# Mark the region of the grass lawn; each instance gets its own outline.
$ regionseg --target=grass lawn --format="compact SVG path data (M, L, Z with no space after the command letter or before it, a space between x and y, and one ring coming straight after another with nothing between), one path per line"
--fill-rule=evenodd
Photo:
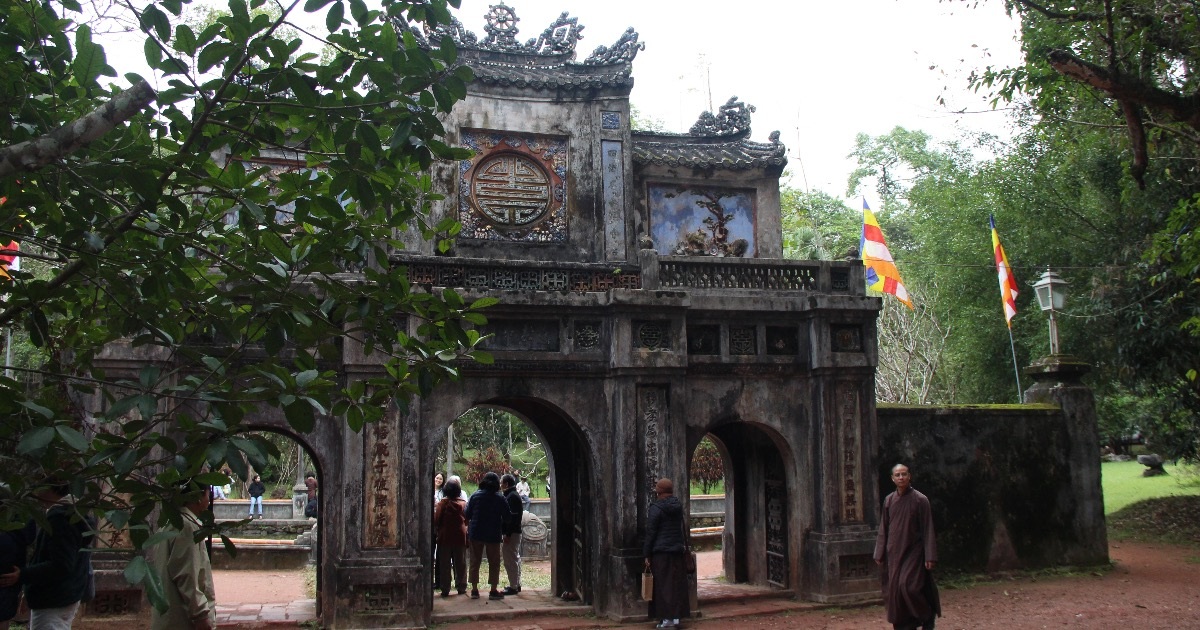
M1111 515L1136 502L1148 499L1173 496L1200 496L1200 471L1195 467L1167 464L1164 468L1169 474L1165 476L1143 477L1141 472L1147 468L1135 461L1127 462L1106 462L1101 465L1102 484L1106 515Z

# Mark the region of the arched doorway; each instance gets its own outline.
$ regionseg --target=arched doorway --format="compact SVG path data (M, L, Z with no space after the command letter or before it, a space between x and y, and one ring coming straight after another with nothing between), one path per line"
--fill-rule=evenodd
M715 426L707 436L716 446L724 467L725 515L722 537L722 561L726 581L782 590L795 591L797 576L792 575L791 560L799 551L793 543L789 513L791 500L790 489L796 485L789 482L790 475L785 462L791 460L780 437L771 429L750 423L736 422Z
M521 397L497 397L480 402L469 409L494 410L511 415L526 425L544 449L547 473L542 491L549 498L549 594L563 600L591 605L593 601L592 566L596 547L595 510L589 497L593 497L594 475L590 452L578 427L565 412L544 400ZM440 433L441 440L432 440L428 461L435 463L427 478L431 478L442 462L446 461L446 432L444 428ZM464 476L464 493L468 495L477 488ZM455 462L451 473L463 476L464 465ZM542 484L540 474L536 481Z
M327 506L336 507L337 469L328 465L322 450L313 449L313 435L299 434L271 409L249 417L243 424L248 433L260 434L276 445L279 455L270 457L266 467L246 466L248 479L234 475L234 495L226 502L214 502L214 517L220 520L242 521L252 512L248 494L249 482L257 473L265 487L261 508L262 516L255 518L228 533L238 550L236 557L218 558L227 555L216 540L213 549L214 576L217 587L218 621L251 623L246 617L259 605L259 623L281 618L302 622L319 621L332 593L322 592L333 584L328 575L331 564L325 556ZM308 506L306 478L311 474L317 483L316 518L304 514ZM245 571L264 574L266 578L256 579L221 577L223 571L236 574ZM261 584L265 579L274 583Z

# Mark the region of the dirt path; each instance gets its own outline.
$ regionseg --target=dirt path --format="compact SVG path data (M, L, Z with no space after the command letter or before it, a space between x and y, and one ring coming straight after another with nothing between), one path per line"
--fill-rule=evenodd
M1200 550L1179 547L1128 543L1112 543L1109 553L1116 567L1108 572L1036 579L1026 578L1003 580L962 590L942 590L944 616L937 623L938 630L991 628L1028 629L1069 627L1078 628L1102 628L1175 629L1200 628ZM832 610L739 620L735 627L748 630L786 628L838 630L888 629L881 606ZM727 620L697 620L689 625L693 628L731 628Z
M1109 551L1116 566L1111 571L1063 576L1006 579L961 590L942 590L944 617L938 621L938 630L991 628L1028 629L1069 627L1076 628L1200 629L1200 550L1182 547L1114 542ZM726 630L795 628L837 630L888 629L881 606L869 606L767 616L692 620L688 627ZM301 573L250 571L217 571L217 598L222 604L279 602L305 598ZM475 628L497 630L610 626L585 619L523 617L506 621L476 622ZM699 567L701 574L708 573L705 561Z

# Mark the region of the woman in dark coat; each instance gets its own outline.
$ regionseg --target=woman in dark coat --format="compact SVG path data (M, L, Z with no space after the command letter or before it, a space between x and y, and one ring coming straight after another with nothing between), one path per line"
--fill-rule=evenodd
M492 588L488 599L499 600L504 598L504 594L498 590L499 574L501 566L501 548L504 524L510 519L508 503L500 493L500 476L494 472L488 472L480 483L477 491L472 495L465 511L465 515L468 520L468 538L471 550L470 580L472 587L471 598L476 600L479 596L477 587L481 562L485 552L489 563L489 582Z
M465 516L466 503L462 497L460 481L453 475L441 490L444 495L434 508L434 529L438 543L438 580L442 597L449 597L451 568L453 568L454 582L459 595L466 593L466 568L467 522Z
M649 604L649 616L662 620L655 628L671 628L679 625L679 619L689 617L689 593L685 556L688 552L685 539L683 505L681 501L673 495L673 483L667 479L660 479L656 484L655 491L657 498L649 507L647 514L646 534L643 546L646 568L650 569L654 577L653 599Z

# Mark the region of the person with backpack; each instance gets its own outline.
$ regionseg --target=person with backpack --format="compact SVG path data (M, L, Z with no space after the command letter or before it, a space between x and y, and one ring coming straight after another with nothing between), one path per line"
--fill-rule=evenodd
M34 492L34 496L46 507L46 527L38 527L34 539L32 555L24 568L14 567L10 573L0 574L0 588L21 584L31 613L29 630L69 630L88 589L90 558L86 549L90 545L94 530L87 520L78 514L67 483L50 482L51 484Z

